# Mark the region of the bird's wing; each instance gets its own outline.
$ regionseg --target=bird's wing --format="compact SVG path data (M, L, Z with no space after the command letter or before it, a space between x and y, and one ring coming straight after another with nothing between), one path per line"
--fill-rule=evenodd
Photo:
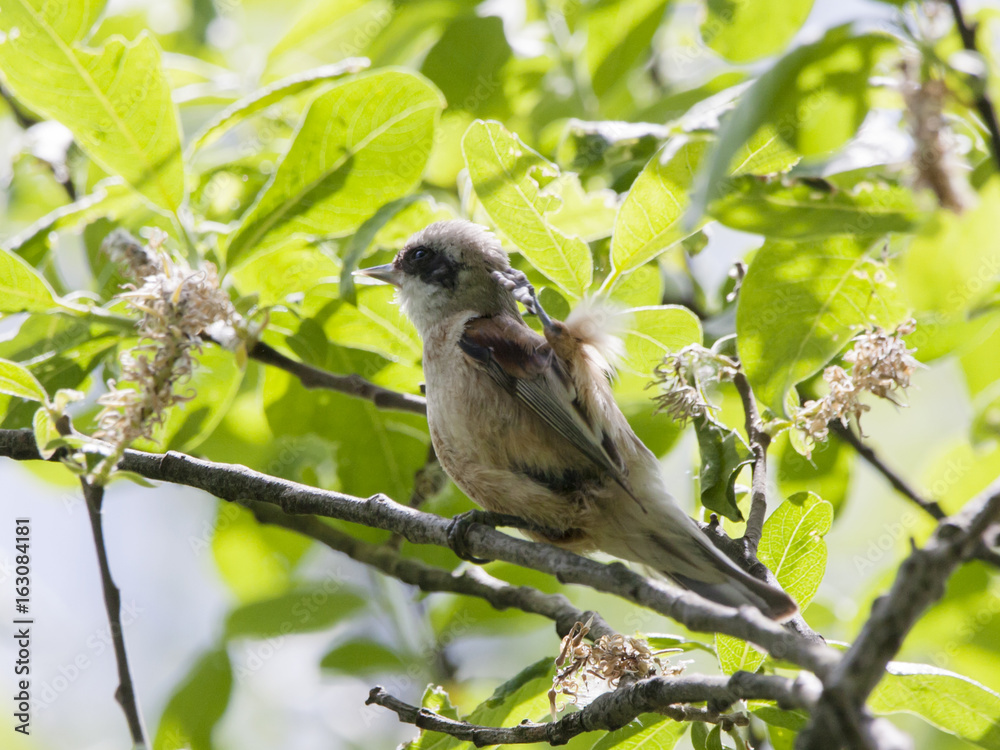
M597 466L607 472L624 488L632 494L621 468L604 447L604 436L600 428L592 426L578 405L575 387L547 341L522 323L504 316L475 318L468 324L459 342L463 351L486 371L495 382L528 407Z

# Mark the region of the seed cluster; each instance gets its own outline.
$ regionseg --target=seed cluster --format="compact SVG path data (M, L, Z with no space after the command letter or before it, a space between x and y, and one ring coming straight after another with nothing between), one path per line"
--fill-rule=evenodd
M878 327L864 332L856 338L852 347L843 356L843 361L849 365L850 371L839 365L828 366L823 373L823 378L829 387L829 392L820 399L806 401L793 418L794 428L801 433L809 447L828 438L830 421L838 420L846 426L850 417L859 421L863 413L870 410L870 406L859 401L862 394L869 393L901 405L898 396L910 385L911 377L919 364L902 338L915 330L915 321L909 320L890 332Z
M595 688L600 691L616 689L624 677L637 680L656 675L676 675L683 671L684 666L668 664L661 656L680 649L653 652L645 640L619 634L602 636L592 645L585 641L593 620L586 623L577 622L563 640L556 662L557 671L548 694L552 718L567 705L587 702L594 697ZM566 705L558 705L557 699L560 694L568 698Z
M170 407L191 398L193 394L182 392L181 385L190 378L194 365L193 355L201 349L203 333L217 340L237 340L244 323L227 294L220 288L216 268L210 262L195 270L185 260L171 256L163 246L168 236L160 230L153 230L145 247L124 230L116 230L104 242L103 249L121 268L129 282L119 296L139 315L137 326L140 343L120 354L121 382L109 381L109 391L97 400L104 408L98 418L98 437L121 449L140 437L151 437L156 426L164 421Z

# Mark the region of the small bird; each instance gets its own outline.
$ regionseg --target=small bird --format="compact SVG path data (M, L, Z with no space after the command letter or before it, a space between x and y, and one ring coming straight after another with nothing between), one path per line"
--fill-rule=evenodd
M796 602L783 591L746 574L715 548L690 517L672 501L655 455L636 436L614 400L611 385L616 338L608 333L600 306L581 304L562 322L548 318L523 274L510 266L507 254L493 233L469 221L435 222L411 237L392 263L355 272L396 286L402 310L412 320L422 339L429 428L434 449L444 470L473 501L488 511L520 517L530 523L529 536L581 553L597 550L641 564L708 599L731 606L754 605L772 619L785 620L797 612ZM533 331L521 317L518 300L542 322L544 337Z

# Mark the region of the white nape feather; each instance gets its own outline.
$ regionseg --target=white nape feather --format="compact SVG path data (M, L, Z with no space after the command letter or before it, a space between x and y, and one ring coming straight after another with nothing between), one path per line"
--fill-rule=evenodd
M607 298L599 297L589 297L583 299L572 311L564 322L570 333L588 347L597 364L609 375L613 375L625 354L623 337L628 327L629 317L621 306Z

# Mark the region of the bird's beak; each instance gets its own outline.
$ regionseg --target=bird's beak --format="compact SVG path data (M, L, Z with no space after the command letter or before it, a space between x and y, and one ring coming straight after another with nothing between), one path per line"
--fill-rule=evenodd
M391 263L362 269L355 270L352 275L369 277L398 287L402 284L402 272L391 264Z

